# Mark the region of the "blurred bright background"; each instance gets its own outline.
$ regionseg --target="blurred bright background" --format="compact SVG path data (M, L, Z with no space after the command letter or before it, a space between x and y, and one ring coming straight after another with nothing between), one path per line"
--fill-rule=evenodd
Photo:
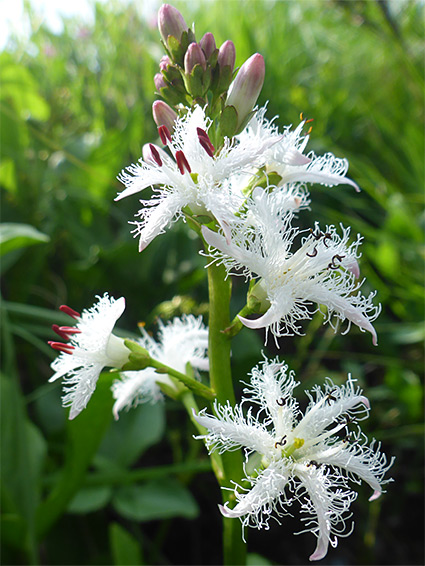
M178 403L141 406L113 423L107 373L84 414L70 424L60 404L61 384L47 384L53 352L45 342L54 338L50 324L62 322L56 308L65 303L78 310L91 306L95 294L125 295L128 307L119 325L132 333L141 320L154 332L156 316L166 319L184 312L206 314L207 289L203 258L198 255L199 244L179 222L139 255L128 224L138 208L137 196L114 204L119 170L140 158L142 145L158 137L150 112L155 96L153 81L162 52L154 18L160 2L0 1L0 71L2 227L2 564L220 564L220 518L217 507L220 495L201 443L190 439L194 431ZM302 383L298 393L328 376L341 383L350 371L369 396L373 409L365 431L382 442L385 453L397 456L386 495L369 505L367 487L363 485L353 507L356 529L321 564L423 564L423 468L424 212L424 3L411 0L368 0L219 1L175 2L189 24L195 22L198 41L207 30L214 33L218 46L227 39L235 41L238 66L257 50L266 59L266 80L259 104L268 103L268 118L279 115L279 126L298 123L300 112L315 119L309 147L319 153L330 151L350 161L349 175L363 189L359 195L349 187L312 187L313 209L299 218L308 227L315 222L350 225L363 236L361 271L366 278L364 293L377 288L383 310L376 324L380 346L372 347L370 337L354 328L344 337L323 326L320 315L305 325L306 337L282 339L280 351L269 345L265 352L285 358ZM304 564L313 543L310 535L292 536L301 526L296 516L266 531L249 531L250 564ZM234 341L233 365L236 384L260 360L264 337L245 329ZM246 288L241 280L235 283L234 312L241 306Z

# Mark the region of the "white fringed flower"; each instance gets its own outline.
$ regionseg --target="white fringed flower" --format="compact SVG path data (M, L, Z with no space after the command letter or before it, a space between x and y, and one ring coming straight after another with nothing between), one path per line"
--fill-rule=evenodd
M142 338L137 342L146 349L152 358L182 373L186 373L186 367L189 363L193 369L209 370L208 358L206 353L208 346L208 329L202 324L202 317L197 318L192 315L184 316L180 318L175 318L165 325L159 320L158 342L156 341L142 328ZM160 382L175 391L175 386L167 374L159 374L152 368L147 368L143 370L121 373L121 379L115 381L112 387L113 396L116 400L113 408L114 418L119 419L119 413L123 408L127 410L141 403L149 402L154 403L162 399L162 394L159 386Z
M154 187L155 195L149 200L141 200L143 207L138 214L142 220L133 223L137 226L133 233L140 238L139 249L141 251L174 220L183 216L182 209L188 206L194 214L209 215L215 218L224 228L228 217L239 209L244 199L242 194L232 190L231 177L243 172L262 165L264 151L277 140L264 136L259 140L247 136L239 142L227 139L217 155L207 133L212 123L201 107L197 106L183 117L176 120L172 136L164 125L159 128L162 141L168 146L171 156L160 148L151 144L145 148L143 159L122 171L118 178L126 187L115 200L121 199L150 187Z
M285 127L281 135L276 125L265 118L266 106L257 111L246 128L237 138L244 144L246 137L260 144L265 140L269 141L269 146L264 155L266 173L277 172L282 178L280 185L290 184L295 182L308 183L317 183L329 186L348 184L359 190L358 185L346 177L349 162L345 159L337 158L331 153L327 153L322 156L316 156L312 150L305 156L304 151L309 139L309 134L303 134L303 130L308 121L302 120L295 130L291 130L291 126Z
M272 193L256 188L243 213L231 225L231 239L203 227L202 232L205 240L210 246L209 255L218 263L223 263L230 274L239 269L248 278L260 278L250 293L269 306L265 314L254 320L240 317L241 323L250 328L267 328L277 337L299 333L298 321L312 318L311 303L327 306L326 320L335 328L332 316L341 321L348 320L348 331L352 323L372 334L373 344L378 342L372 323L380 312L380 306L373 306L374 292L366 298L359 290L363 282L359 283L358 250L361 240L359 236L355 242L348 244L350 230L341 226L342 236L338 235L335 226L328 226L323 233L317 224L301 241L300 247L294 252L295 240L301 231L292 226L293 213L282 207L282 193L278 190Z
M64 387L63 406L70 407L69 419L73 419L86 407L89 400L94 391L99 375L104 367L120 368L128 361L129 351L124 344L124 340L112 334L116 322L125 309L125 301L123 297L117 300L105 293L90 309L82 311L82 315L66 306L61 306L60 310L71 316L77 323L72 327L59 327L53 324L53 329L68 343L54 342L48 342L52 347L61 352L59 356L51 365L55 373L48 381L52 382L59 378L64 377Z
M245 487L235 484L234 491L237 503L233 509L219 504L220 512L227 517L240 518L244 527L268 528L269 519L273 517L279 522L279 518L286 514L294 501L299 501L307 528L318 538L316 548L309 560L319 560L326 555L329 544L336 547L337 535L343 535L346 520L350 518L349 507L357 495L350 487L350 480L359 484L364 480L373 490L370 502L382 494L382 485L392 480L384 480L384 475L392 464L380 450L379 442L368 444L357 423L368 416L369 402L350 376L345 385L335 386L329 378L323 388L316 386L311 393L306 392L310 402L303 416L293 393L296 383L292 372L277 360L266 360L252 370L250 385L244 389L245 396L239 406L214 404L214 416L207 414L205 409L195 416L196 421L210 432L206 435L196 437L204 440L210 452L217 449L221 452L244 447L247 463L249 454L256 452L261 455L261 464L251 475L246 472ZM246 402L259 406L258 414L253 415L252 404L245 413L242 408Z

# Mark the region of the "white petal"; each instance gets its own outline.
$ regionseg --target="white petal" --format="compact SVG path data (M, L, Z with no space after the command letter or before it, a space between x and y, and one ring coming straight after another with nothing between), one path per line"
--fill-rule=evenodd
M250 264L251 255L248 250L243 249L236 245L232 241L228 241L228 233L226 238L220 234L209 229L204 225L201 230L204 240L211 246L219 250L228 256L236 260L236 262L244 264Z
M137 193L149 187L156 185L171 185L173 180L168 173L168 169L150 165L143 163L140 165L132 165L127 168L127 173L124 169L118 177L118 178L126 187L122 192L117 195L114 200L117 201Z
M261 454L266 454L273 450L275 440L263 426L248 412L246 419L243 414L240 406L231 407L230 403L224 406L215 403L214 407L217 417L205 414L205 410L201 411L197 416L194 412L194 419L209 431L208 435L200 436L196 438L204 438L207 445L211 451L219 448L220 453L226 450L234 450L240 447L244 447L252 451L257 451Z
M291 147L285 154L285 162L287 165L296 166L305 165L310 163L311 159L296 149Z
M285 435L292 431L296 416L297 410L297 404L293 396L293 390L298 384L294 379L293 372L289 371L288 367L285 363L280 363L277 358L272 361L266 360L254 368L251 373L248 385L243 391L250 396L250 402L255 402L271 416L273 422L275 438L281 439Z
M353 186L358 193L360 190L357 184L349 178L339 175L330 173L325 171L320 171L300 169L292 170L294 171L289 170L284 172L282 183L292 183L296 182L317 183L329 186L336 186L340 184L347 184Z
M162 197L158 199L158 203L149 208L142 209L139 214L144 217L143 222L134 222L138 227L132 232L140 237L139 244L139 252L143 251L152 240L158 235L164 232L166 228L186 203L179 194L173 193L163 193Z
M362 311L374 309L373 305L368 305L368 299L364 297L363 303L363 309L358 306L353 305L353 301L357 301L357 297L351 296L347 298L338 295L336 291L328 291L324 286L316 285L312 289L309 298L320 304L324 304L329 308L338 312L340 318L349 320L355 324L361 329L370 332L372 336L372 341L373 345L377 346L377 334L372 324L367 316ZM374 319L379 311L375 309Z
M233 518L247 516L243 523L261 528L267 525L272 511L276 510L276 506L283 495L284 497L285 488L288 482L288 475L283 467L277 467L272 464L260 473L256 478L252 480L253 486L247 493L243 494L236 490L235 493L238 503L233 509L229 509L226 505L218 505L223 516Z
M272 325L276 323L281 319L282 315L278 310L276 306L271 306L266 312L265 314L255 319L250 319L237 315L241 322L247 327L251 329L255 329L264 328Z
M191 363L192 367L207 370L209 365L206 353L208 346L208 329L202 324L202 317L188 316L184 315L180 318L176 318L161 327L158 338L160 345L160 350L156 359L185 374L187 362Z
M119 380L115 380L111 388L115 402L113 408L114 419L118 420L120 411L125 408L128 409L136 406L141 403L149 402L153 403L162 399L162 395L159 387L156 382L157 373L150 368L144 370L131 372L123 372Z
M63 383L63 390L65 394L62 399L64 407L70 406L69 420L74 419L87 405L96 387L97 381L103 368L102 364L94 364L90 366L84 366L75 372L74 376L66 377Z
M328 488L325 476L318 470L311 469L307 474L299 474L299 478L306 489L312 504L312 509L309 509L309 512L315 511L317 523L316 533L318 540L314 553L309 557L310 561L320 560L326 556L328 550L331 531L331 521L330 512L332 495Z
M369 501L377 499L382 493L382 485L392 480L384 480L384 476L388 470L392 465L394 460L387 461L385 454L381 453L379 443L375 445L375 440L369 446L360 443L360 439L356 438L353 442L347 443L339 450L328 449L328 455L326 450L317 453L317 457L328 464L338 467L347 471L349 475L354 481L358 481L357 478L367 483L374 491Z

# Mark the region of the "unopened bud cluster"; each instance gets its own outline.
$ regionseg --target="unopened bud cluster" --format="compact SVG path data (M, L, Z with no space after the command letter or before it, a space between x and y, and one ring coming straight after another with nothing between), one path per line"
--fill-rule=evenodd
M171 5L163 4L158 12L158 27L166 53L159 62L159 71L154 78L155 88L164 101L156 101L153 106L154 120L158 126L165 125L169 131L173 130L174 120L195 104L205 107L206 114L217 123L215 144L218 149L224 137L231 137L240 132L249 120L264 82L265 69L263 56L255 54L242 65L239 71L235 70L236 53L233 41L227 40L218 48L213 34L208 32L197 42L194 32L188 27L181 13Z

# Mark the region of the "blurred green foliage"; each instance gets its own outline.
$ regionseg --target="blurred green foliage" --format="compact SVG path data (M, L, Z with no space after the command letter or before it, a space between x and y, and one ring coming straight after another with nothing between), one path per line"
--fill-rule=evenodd
M147 3L95 5L94 25L68 18L60 35L52 34L30 11L31 33L28 41L11 40L0 56L2 243L2 504L3 564L88 564L219 563L220 520L216 505L220 498L202 444L191 439L194 431L180 406L168 400L165 405L143 406L112 423L109 374L104 374L86 411L75 421L66 424L58 384L47 384L53 354L44 342L53 336L49 324L63 320L56 307L65 302L77 309L91 306L94 294L125 295L128 307L120 324L131 332L142 319L153 329L156 316L168 318L183 312L207 313L207 289L203 258L198 255L199 244L180 222L158 238L139 256L128 224L137 210L136 198L112 202L120 187L115 175L140 157L143 143L157 139L150 106L155 98L153 79L162 51ZM306 337L282 339L279 352L270 343L267 354L279 353L297 373L305 388L329 375L338 382L350 371L365 389L373 408L366 432L382 441L386 453L397 457L387 495L369 506L365 488L354 507L357 530L321 563L423 564L422 514L423 412L424 101L424 4L416 1L234 1L176 3L188 22L196 21L197 38L212 30L218 44L230 38L236 44L238 65L258 50L266 59L266 81L259 103L268 103L268 117L278 114L281 126L298 122L299 112L315 119L310 145L317 153L331 151L350 160L350 176L363 188L359 195L348 187L311 187L312 210L300 216L300 222L344 223L364 236L361 265L365 292L377 288L383 311L376 324L380 346L374 349L368 336L353 329L343 337L323 325L319 314L305 327ZM250 564L283 563L304 564L311 538L293 538L295 519L287 518L288 528L276 526L268 532L249 532ZM233 363L236 382L259 361L264 338L245 329L233 342ZM241 279L234 282L234 310L242 305L246 288Z

